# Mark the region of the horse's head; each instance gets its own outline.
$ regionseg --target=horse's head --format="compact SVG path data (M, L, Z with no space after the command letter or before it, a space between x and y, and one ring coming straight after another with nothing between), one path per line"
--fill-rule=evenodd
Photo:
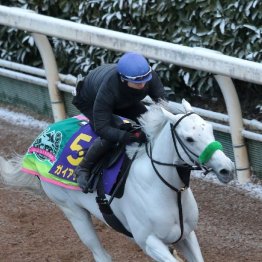
M233 179L234 169L234 164L224 153L221 144L217 141L215 141L212 125L193 112L190 104L186 100L182 100L182 104L185 110L186 114L179 114L175 115L164 109L163 110L164 115L170 120L172 135L175 149L181 161L188 163L186 164L204 166L210 168L215 172L219 180L224 183L227 183Z

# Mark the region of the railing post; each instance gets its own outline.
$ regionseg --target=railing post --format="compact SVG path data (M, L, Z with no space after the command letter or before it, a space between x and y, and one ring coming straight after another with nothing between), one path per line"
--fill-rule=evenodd
M66 116L64 103L62 98L61 93L58 88L57 85L59 81L59 76L56 62L55 57L53 53L52 48L46 36L42 34L36 33L31 33L37 46L44 64L45 74L48 82L48 86L49 94L51 102L53 117L55 122L65 119ZM23 13L23 15L28 17L28 12L30 17L36 13L31 10L17 8L15 7L8 8L9 7L0 6L0 7L7 8L11 10ZM30 25L32 25L34 21L29 21ZM15 27L19 27L17 22Z
M219 75L215 75L215 78L218 83L224 98L229 118L229 123L235 161L236 170L237 176L239 183L243 184L250 181L250 167L248 155L247 150L242 132L244 128L243 125L242 113L240 104L238 96L236 92L235 87L230 77L226 76ZM222 53L214 50L198 47L193 48L202 52L217 55Z
M61 93L57 87L57 84L59 80L59 76L56 61L50 44L46 36L36 33L32 33L32 37L33 36L43 61L45 71L48 84L49 95L50 97L53 115L54 121L57 122L57 121L65 119L66 116L64 103L62 98Z
M242 114L238 96L236 92L235 87L232 81L229 77L219 75L215 75L215 78L217 81L223 94L227 110L229 117L229 122L233 147L237 176L238 181L242 184L250 181L250 168L248 155L247 150L244 139L242 135L242 130L244 129L243 125Z

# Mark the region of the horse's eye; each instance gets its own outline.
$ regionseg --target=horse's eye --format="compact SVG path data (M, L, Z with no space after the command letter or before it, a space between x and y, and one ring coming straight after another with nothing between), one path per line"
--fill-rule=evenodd
M186 141L190 143L194 142L194 139L192 137L188 137L187 136Z

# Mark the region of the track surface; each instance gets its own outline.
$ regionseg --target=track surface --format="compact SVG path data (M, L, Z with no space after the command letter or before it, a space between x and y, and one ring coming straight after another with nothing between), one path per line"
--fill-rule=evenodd
M0 262L7 262L48 262L58 262L93 261L90 253L80 241L69 223L57 207L45 197L37 195L32 192L5 187L0 183ZM262 262L262 201L248 196L245 192L211 183L203 180L193 179L190 184L199 205L200 217L198 227L196 231L205 261L210 262L248 262ZM132 241L108 228L94 219L95 226L105 247L112 256L114 262L146 262L151 261ZM9 158L15 152L23 155L27 148L40 132L40 130L15 126L0 119L0 155Z

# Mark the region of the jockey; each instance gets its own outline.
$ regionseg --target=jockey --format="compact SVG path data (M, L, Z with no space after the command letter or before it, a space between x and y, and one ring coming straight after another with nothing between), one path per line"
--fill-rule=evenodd
M91 126L99 136L92 145L75 171L78 184L84 193L89 192L88 178L91 176L91 170L101 157L104 155L117 144L122 143L128 144L134 142L142 143L146 141L146 135L141 131L138 136L120 128L123 123L119 116L130 119L136 122L139 116L147 111L146 106L140 101L148 95L155 101L166 98L164 88L155 71L152 70L147 61L142 55L132 52L130 52L123 55L120 59L117 64L104 64L91 71L85 78L77 83L76 95L73 99L73 104L89 119Z

